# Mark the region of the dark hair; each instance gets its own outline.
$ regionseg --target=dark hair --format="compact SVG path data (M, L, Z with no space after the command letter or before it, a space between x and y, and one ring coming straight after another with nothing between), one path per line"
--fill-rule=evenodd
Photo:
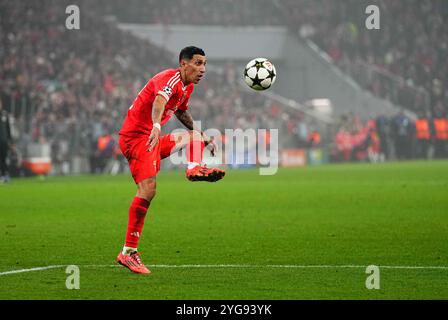
M205 56L205 51L204 53L203 49L193 46L189 46L182 49L179 55L179 63L182 59L191 60L195 54L199 54L200 55Z

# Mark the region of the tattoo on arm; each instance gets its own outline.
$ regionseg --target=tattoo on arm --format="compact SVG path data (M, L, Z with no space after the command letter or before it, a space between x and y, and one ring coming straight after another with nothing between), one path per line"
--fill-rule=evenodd
M185 110L177 110L175 113L175 114L178 119L187 129L192 130L194 129L194 121L189 111Z
M199 130L194 127L194 121L189 111L185 110L177 110L175 113L175 114L178 119L187 129L191 130L195 130L201 134L202 139L204 139L203 132ZM206 147L210 142L210 140L205 140L207 141L204 141Z

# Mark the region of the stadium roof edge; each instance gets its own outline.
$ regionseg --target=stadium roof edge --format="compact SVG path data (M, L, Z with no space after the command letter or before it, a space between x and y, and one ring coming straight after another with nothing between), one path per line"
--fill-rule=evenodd
M267 57L271 59L280 60L284 58L284 49L287 38L288 30L284 27L273 26L265 27L257 27L253 26L247 27L204 26L182 25L139 24L120 23L118 26L123 30L129 31L139 38L148 40L157 45L177 54L182 47L194 44L200 47L203 47L210 59L229 60L229 56L233 60L246 60L250 57Z

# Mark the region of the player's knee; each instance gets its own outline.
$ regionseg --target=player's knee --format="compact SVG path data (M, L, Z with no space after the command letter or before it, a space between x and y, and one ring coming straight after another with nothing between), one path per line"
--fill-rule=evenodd
M138 193L139 193L139 197L143 198L150 202L155 196L156 194L156 184L154 179L150 179L147 181L143 181L143 182L139 184L139 188Z
M156 193L156 189L154 188L155 189L150 189L145 191L145 198L149 201L150 201L155 197Z
M149 188L143 188L139 190L139 195L140 197L145 199L150 202L155 197L156 193L156 189L154 187L153 189Z

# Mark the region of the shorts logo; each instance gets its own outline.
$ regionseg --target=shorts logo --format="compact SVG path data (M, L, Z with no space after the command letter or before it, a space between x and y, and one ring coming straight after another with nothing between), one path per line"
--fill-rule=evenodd
M162 91L164 92L169 96L171 96L172 92L172 88L168 86L164 86L166 87L163 87Z

